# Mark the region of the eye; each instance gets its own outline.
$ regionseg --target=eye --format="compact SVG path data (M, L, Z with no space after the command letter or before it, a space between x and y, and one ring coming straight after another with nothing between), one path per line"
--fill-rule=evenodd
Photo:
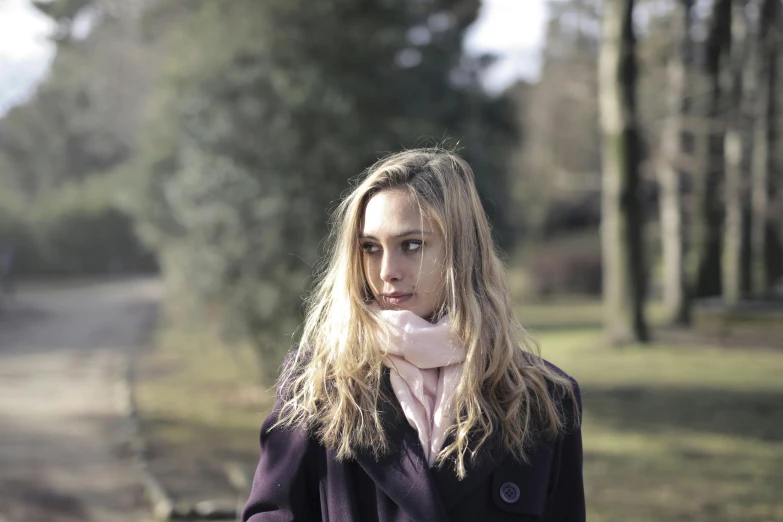
M418 240L411 240L409 241L405 241L402 246L404 251L411 252L419 252L423 246L423 242Z
M373 243L369 242L366 242L361 244L361 248L365 254L373 254L379 251L380 250L379 246Z

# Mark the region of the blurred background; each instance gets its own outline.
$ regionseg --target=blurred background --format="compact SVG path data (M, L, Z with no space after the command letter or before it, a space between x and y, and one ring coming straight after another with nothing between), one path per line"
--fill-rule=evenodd
M589 521L783 521L783 129L783 2L779 0L324 0L0 0L0 397L0 516L0 520L139 520L145 518L144 478L126 479L135 455L166 492L157 513L203 516L205 500L235 509L257 460L257 431L271 402L274 378L302 318L302 305L328 229L328 214L355 177L382 155L404 148L438 145L454 148L470 162L507 269L520 320L540 342L543 355L578 379L584 391L585 468ZM135 439L111 423L133 412ZM73 426L66 448L56 423ZM84 471L83 462L100 464L101 473Z

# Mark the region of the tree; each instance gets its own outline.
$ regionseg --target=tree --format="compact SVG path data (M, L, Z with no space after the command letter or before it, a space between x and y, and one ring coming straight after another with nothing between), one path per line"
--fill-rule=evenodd
M56 24L57 29L51 38L59 44L68 43L72 37L72 27L74 22L80 14L94 7L96 3L94 0L57 0L53 1L41 0L34 0L30 3L42 13L54 21Z
M34 97L26 104L13 108L0 123L0 148L13 164L11 171L4 176L9 184L22 191L28 199L46 191L58 189L69 183L81 182L92 176L101 175L126 161L133 155L141 121L142 108L150 89L156 66L155 52L141 42L135 30L136 21L105 15L86 37L79 39L59 38L55 57L48 76L38 87ZM45 3L46 11L56 14L55 21L71 20L73 13L90 7L89 2L70 0Z
M731 11L731 43L729 67L723 71L726 90L729 94L729 110L724 143L725 165L725 189L726 215L725 219L722 264L722 293L724 301L729 304L735 304L743 296L742 271L742 254L745 231L743 224L744 212L747 205L744 155L745 149L742 111L744 102L743 75L748 54L747 50L748 28L745 0L733 0Z
M662 241L664 280L664 299L669 315L676 323L686 324L690 321L689 298L685 270L685 241L684 206L682 199L681 159L682 129L683 112L685 112L687 91L686 68L690 61L692 47L690 33L692 0L680 0L675 3L675 8L672 14L672 32L677 44L669 59L668 67L667 118L661 138L661 159L659 168L661 237Z
M644 312L645 292L645 280L642 215L639 194L639 141L635 94L636 78L635 39L633 25L634 0L608 0L605 6L599 66L599 86L600 118L603 135L603 180L601 233L603 254L605 326L610 342L618 344L634 341L646 342L649 338Z
M467 138L463 153L475 168L480 191L495 202L487 210L498 216L505 200L504 161L512 130L504 99L492 101L477 88L478 65L461 54L462 33L476 17L478 1L451 1L379 3L360 0L330 0L321 2L239 0L226 5L201 1L173 34L168 53L167 78L156 95L137 172L142 180L136 215L147 238L170 260L167 277L185 273L189 288L203 302L217 302L230 329L254 339L274 371L279 354L289 346L282 336L296 330L301 298L327 228L326 211L355 176L386 152L422 144L422 137L448 135Z
M544 238L564 227L563 222L574 221L564 219L563 207L593 209L594 219L582 219L582 227L596 225L600 195L600 132L598 127L597 90L597 67L599 36L592 30L600 21L600 10L595 1L579 0L571 2L550 3L550 17L543 49L541 77L536 84L515 89L521 108L519 115L521 131L524 139L516 156L516 174L514 182L514 199L519 212L518 219L535 238ZM581 212L580 217L591 217L588 212Z
M698 137L698 163L700 172L695 173L688 236L689 247L686 257L686 277L691 297L701 297L721 294L721 237L723 213L719 190L723 180L724 157L723 152L724 131L723 104L724 91L721 87L721 72L725 69L731 35L731 0L714 0L709 17L707 38L705 48L704 70L709 87L709 94L703 110L704 117L703 130Z
M751 73L757 76L757 94L754 115L751 185L751 227L752 290L755 295L760 295L770 289L773 283L771 276L773 272L767 266L768 237L774 228L770 208L770 192L773 184L771 169L774 159L773 155L775 134L777 71L780 32L779 27L782 21L780 17L781 6L779 0L761 0L759 15L759 26L755 48L756 60L756 69Z
M22 210L16 213L21 256L25 259L22 269L32 273L47 272L64 273L149 270L154 264L146 250L138 244L129 216L118 209L114 196L123 190L114 173L134 155L144 100L148 94L156 62L155 53L140 40L137 19L112 15L107 9L110 0L56 0L35 4L41 11L51 16L61 29L54 35L57 51L48 75L28 102L10 110L0 122L0 185L23 203ZM75 37L72 32L73 20L86 15L92 23L90 31Z

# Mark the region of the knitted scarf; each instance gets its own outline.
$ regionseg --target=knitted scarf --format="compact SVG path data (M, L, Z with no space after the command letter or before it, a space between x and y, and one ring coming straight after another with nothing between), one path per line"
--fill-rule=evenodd
M393 390L409 423L416 429L428 464L433 467L436 457L444 444L446 432L454 422L454 398L457 386L461 377L466 354L464 347L452 330L448 317L444 317L435 325L409 311L381 310L378 315L390 325L391 337L384 348L383 361L390 370L390 377Z

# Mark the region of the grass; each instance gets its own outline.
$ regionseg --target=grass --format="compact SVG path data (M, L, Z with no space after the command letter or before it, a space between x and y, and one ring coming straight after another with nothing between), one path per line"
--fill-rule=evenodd
M544 356L579 380L583 393L584 415L583 435L586 494L588 501L588 520L599 522L642 521L762 522L783 521L783 351L759 348L749 352L706 345L662 345L618 350L603 347L598 329L546 331L538 335Z
M204 331L184 331L164 327L158 331L152 347L137 359L135 396L144 434L148 440L151 468L176 500L191 503L209 499L230 499L233 490L226 478L224 467L228 461L241 462L251 473L258 458L258 436L260 425L271 407L273 392L260 384L258 365L252 350L246 345L226 345L216 336Z
M589 521L594 522L662 521L715 522L769 522L783 520L783 377L783 350L758 347L751 349L721 347L692 336L687 344L655 343L647 347L612 349L602 344L600 304L589 300L571 300L519 306L519 316L540 341L543 355L577 379L583 391L584 414L583 437L585 453L584 468ZM256 361L248 347L225 348L214 336L161 329L154 348L139 359L138 401L146 432L152 438L153 463L164 482L178 498L201 500L214 490L225 487L221 466L227 460L239 460L252 468L257 459L257 431L270 403L270 392L259 385ZM660 308L654 306L650 315L661 318Z

